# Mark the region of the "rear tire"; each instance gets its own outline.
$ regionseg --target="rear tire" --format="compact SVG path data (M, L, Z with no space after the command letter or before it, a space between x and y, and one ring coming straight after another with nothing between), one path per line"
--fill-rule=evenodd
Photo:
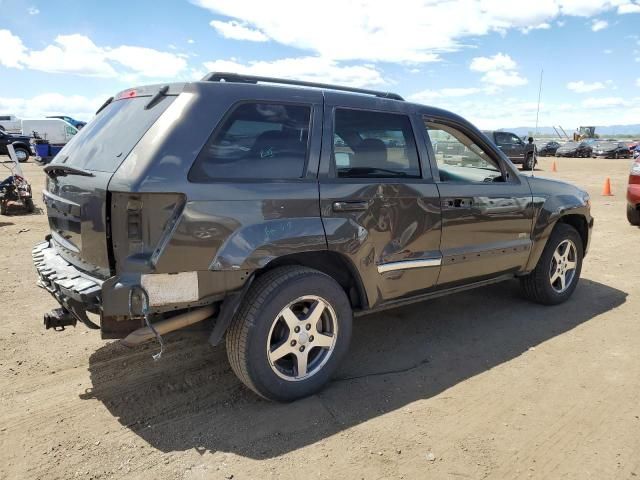
M563 223L559 223L555 227L534 270L526 276L520 278L521 287L526 298L535 302L546 305L554 305L562 303L570 297L575 289L580 278L583 256L583 246L581 237L573 227Z
M0 201L0 215L7 215L8 206L8 202L6 201Z
M636 207L630 204L627 204L627 218L630 224L636 226L640 226L640 210Z
M32 199L33 198L28 198L24 200L24 205L28 213L33 213L35 209L34 203Z
M328 382L348 349L352 326L352 312L349 300L341 286L326 274L309 268L297 266L287 266L274 269L260 276L251 287L234 318L227 333L226 342L228 358L234 372L243 383L259 395L269 400L289 402L316 393Z

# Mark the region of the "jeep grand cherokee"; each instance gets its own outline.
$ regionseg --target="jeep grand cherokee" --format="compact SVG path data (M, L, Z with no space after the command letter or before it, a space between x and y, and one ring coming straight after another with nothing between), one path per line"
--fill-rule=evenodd
M196 82L133 88L110 99L45 170L48 176L44 194L51 234L32 250L41 285L52 293L61 307L45 315L46 326L59 327L80 321L101 331L103 338L121 338L131 346L192 324L210 325L213 346L226 339L229 362L240 379L262 397L286 402L318 391L330 378L349 346L353 316L518 277L527 298L550 306L567 300L576 288L593 225L588 194L569 184L521 175L507 157L474 126L451 112L403 101L397 94L279 79L213 73Z

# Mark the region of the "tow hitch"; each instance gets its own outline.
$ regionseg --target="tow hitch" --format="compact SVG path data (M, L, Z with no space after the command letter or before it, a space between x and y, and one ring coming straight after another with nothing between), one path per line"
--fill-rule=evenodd
M65 329L66 326L76 326L77 320L75 316L67 310L63 308L56 308L47 313L44 314L44 325L46 329L52 328L57 331L61 331Z

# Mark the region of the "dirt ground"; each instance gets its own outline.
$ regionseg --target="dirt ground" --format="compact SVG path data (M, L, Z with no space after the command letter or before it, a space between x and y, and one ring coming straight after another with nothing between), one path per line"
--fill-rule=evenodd
M155 343L130 351L81 326L58 333L43 330L42 314L57 305L50 296L36 286L30 250L47 232L46 213L0 217L0 412L0 477L10 479L131 478L154 479L253 479L276 478L406 479L445 478L640 479L640 270L637 265L640 230L626 224L624 196L630 160L561 159L558 173L550 172L551 159L542 159L538 175L568 180L586 188L592 196L595 231L581 281L572 299L559 307L542 307L521 299L516 282L497 285L355 320L352 349L334 381L319 395L288 405L265 403L241 385L228 367L224 347L210 348L203 333L179 333L167 336L168 350L159 363L151 359ZM28 162L24 168L34 187L36 206L42 208L41 191L45 179L40 166ZM611 177L614 197L599 195L606 175Z

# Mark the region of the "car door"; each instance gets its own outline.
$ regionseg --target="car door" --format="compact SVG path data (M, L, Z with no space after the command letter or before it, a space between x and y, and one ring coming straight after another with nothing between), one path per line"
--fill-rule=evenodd
M9 142L8 139L9 139L8 135L4 132L0 131L0 154L5 155L7 154L7 146Z
M476 130L465 124L427 114L422 116L423 130L430 153L432 171L441 196L442 220L442 238L440 247L443 257L438 285L448 285L491 277L521 270L527 262L532 244L531 235L534 211L531 190L526 179L519 176L509 163L504 161ZM459 142L464 148L463 158L457 163L448 162L433 150L432 145L438 141Z
M440 245L440 207L438 190L428 169L422 163L427 154L424 142L416 142L415 123L405 103L373 97L349 95L326 92L325 97L325 108L321 163L319 175L321 212L329 249L338 252L348 258L360 275L371 307L436 285L441 262Z

